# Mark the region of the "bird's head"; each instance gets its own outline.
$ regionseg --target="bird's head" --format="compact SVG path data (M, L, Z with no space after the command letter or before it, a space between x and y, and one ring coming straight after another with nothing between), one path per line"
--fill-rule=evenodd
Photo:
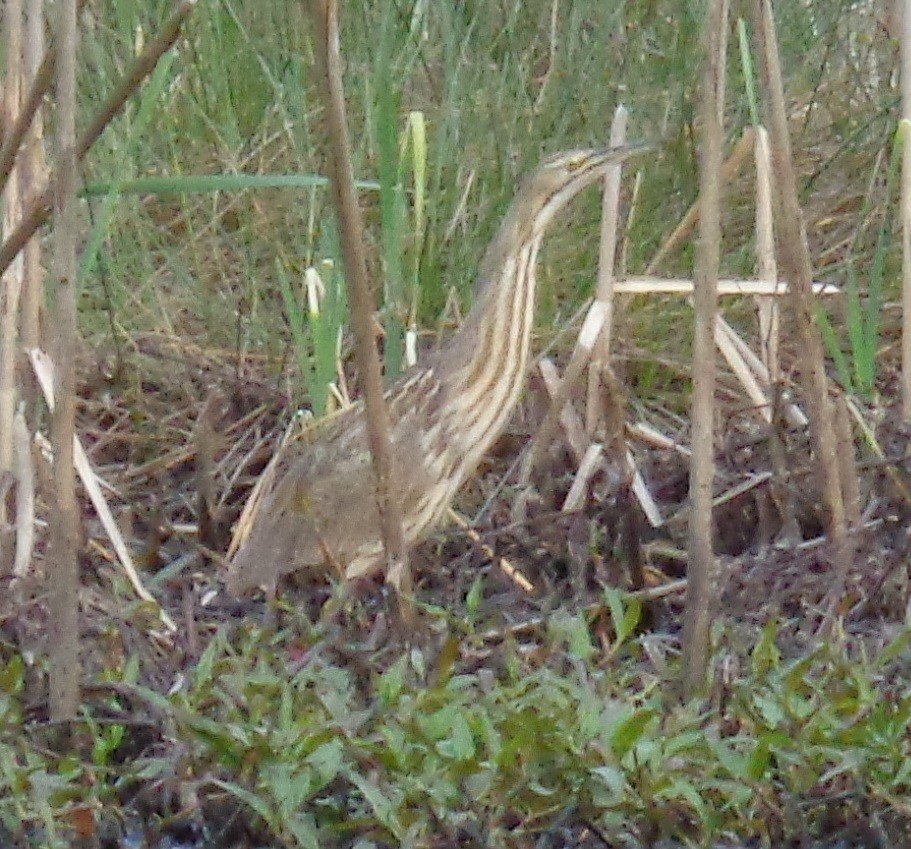
M611 167L638 153L651 149L653 145L647 141L611 148L570 150L549 156L525 179L503 220L496 236L488 248L480 269L478 288L481 292L493 281L498 279L509 259L541 236L556 214L581 190L603 177Z
M528 176L513 205L525 235L538 234L546 228L556 213L584 188L602 178L611 167L640 152L650 149L652 145L642 142L611 148L570 150L552 155L544 159L533 173Z

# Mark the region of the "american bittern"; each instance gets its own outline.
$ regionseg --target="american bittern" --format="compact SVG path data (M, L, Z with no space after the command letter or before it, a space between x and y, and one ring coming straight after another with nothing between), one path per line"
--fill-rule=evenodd
M536 261L543 233L553 218L580 190L602 177L608 168L647 146L565 152L546 158L522 185L482 263L474 306L462 326L446 346L392 384L386 393L391 428L393 492L399 499L406 543L418 542L441 521L455 493L476 468L483 455L503 429L517 403L526 375L536 294ZM329 560L343 565L348 579L370 573L383 563L383 550L362 404L356 404L321 427L309 441L304 437L292 442L277 464L273 487L264 496L251 532L232 562L231 587L234 592L275 582L280 575Z

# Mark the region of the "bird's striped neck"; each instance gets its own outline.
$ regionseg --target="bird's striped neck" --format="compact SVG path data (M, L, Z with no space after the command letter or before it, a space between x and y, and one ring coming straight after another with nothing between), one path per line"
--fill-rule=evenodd
M474 453L475 447L481 454L502 430L517 402L525 379L535 312L536 290L536 266L541 236L535 236L524 243L521 248L508 256L494 277L485 284L461 332L468 344L462 353L463 366L453 373L448 393L459 408L460 426L466 447Z

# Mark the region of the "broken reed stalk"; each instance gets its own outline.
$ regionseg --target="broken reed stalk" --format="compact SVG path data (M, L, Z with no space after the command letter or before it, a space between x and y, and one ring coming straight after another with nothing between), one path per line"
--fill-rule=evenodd
M610 350L613 320L615 267L618 233L619 199L622 171L622 164L617 164L605 175L602 199L601 235L599 247L599 263L596 299L605 305L604 323L594 348L589 368L586 407L586 431L590 439L594 438L595 432L602 417L600 400L603 384L601 378L601 372L610 368ZM622 104L616 108L611 128L610 143L612 147L622 146L626 142L628 111Z
M52 417L52 429L54 493L50 518L50 548L47 574L51 619L50 657L50 714L52 722L66 722L76 718L80 697L78 526L74 453L76 393L75 368L77 259L76 251L77 229L77 167L75 127L76 95L76 0L58 0L59 51L57 63L56 101L56 125L53 276L55 289L54 314L57 371L56 404Z
M374 306L363 250L363 226L354 182L339 55L338 12L336 0L311 0L311 11L316 31L315 57L325 103L331 148L331 179L351 309L351 321L356 340L356 357L364 389L367 436L376 479L376 494L381 533L387 557L386 580L397 589L400 614L405 625L413 621L414 611L410 603L411 581L399 506L392 492L392 468L388 418L384 397L380 364L374 340L373 320Z
M161 609L153 595L142 585L125 542L103 493L100 479L91 467L86 452L76 437L73 441L75 468L101 525L110 540L115 553L138 597L157 607L159 617L167 629L172 632L176 631L176 626L165 610ZM48 409L53 413L55 402L56 371L52 358L44 351L36 348L27 352L33 371L41 390ZM40 447L51 449L50 443L38 433L35 438Z
M175 42L186 19L195 6L195 0L183 0L157 36L134 61L123 77L120 83L107 99L76 143L75 152L77 163L81 161L100 136L109 123L117 116L129 98L153 70L161 57ZM51 183L34 196L16 229L5 239L0 247L0 274L6 269L40 227L50 219L55 191L53 177Z
M564 438L572 453L577 464L582 460L589 443L582 421L572 404L566 404L560 412L559 417L559 422L564 432ZM561 383L560 375L556 366L548 357L540 357L537 366L547 394L551 404L555 402Z
M772 188L771 167L768 134L764 127L757 127L756 131L754 155L756 167L756 219L755 223L757 264L757 278L773 285L778 284L778 271L775 253L772 205ZM769 387L775 386L779 378L778 351L779 329L779 307L775 297L756 297L759 323L761 358L767 369Z
M771 403L768 407L769 439L771 464L774 474L770 481L771 498L789 523L796 514L791 490L787 483L787 472L784 447L777 428L783 416L787 421L789 414L793 425L796 408L791 404L780 410L779 364L780 310L776 296L754 296L758 309L761 357L768 373L765 383ZM757 266L757 279L777 287L779 278L774 238L774 220L772 202L774 193L768 132L764 126L756 127L754 156L756 169L756 218L755 223ZM808 421L803 416L795 423L804 428Z
M604 324L607 308L603 302L596 300L590 307L562 379L551 401L544 418L529 445L519 473L519 485L524 487L529 484L534 470L540 462L546 450L550 445L562 411L567 403L572 390L591 358L593 350Z
M714 569L712 514L714 468L715 321L718 295L717 288L721 243L720 197L727 14L727 0L709 0L704 22L703 47L704 69L700 110L702 133L700 152L699 236L697 244L694 283L695 324L693 361L692 444L690 499L692 509L690 531L688 578L682 638L683 656L682 681L686 697L690 697L704 690L708 665L711 598Z
M25 576L30 564L34 545L35 487L32 463L29 421L34 422L38 393L36 382L29 368L16 371L16 361L21 350L39 345L38 327L43 271L40 260L41 245L36 238L28 242L22 264L13 263L4 275L4 316L1 391L6 409L11 409L20 397L25 400L25 411L18 405L11 427L16 471L16 517L15 550L12 574L18 578ZM28 0L25 32L21 51L15 44L21 39L17 32L7 34L8 58L11 68L6 77L7 126L26 126L22 121L23 109L31 107L21 105L22 93L26 86L34 87L43 51L44 27L43 0ZM10 159L15 166L8 169L4 177L5 199L12 204L6 209L5 231L12 229L24 203L36 182L45 183L41 108L34 110L24 141L24 157ZM21 2L6 7L7 27L21 29L22 18ZM21 54L21 72L14 68ZM5 501L0 506L0 513L5 507Z
M193 435L196 458L196 485L198 525L197 537L201 544L210 550L217 550L221 548L218 536L217 504L215 474L215 461L216 425L221 398L212 390L197 417Z
M833 625L838 603L842 595L853 553L846 529L844 502L837 457L837 446L825 367L823 343L818 327L812 288L812 267L798 196L791 152L784 93L773 13L769 0L754 0L752 7L755 51L757 55L762 102L770 137L773 170L776 186L776 218L779 236L779 254L785 278L789 280L791 304L795 317L806 367L800 370L810 410L810 426L823 487L823 496L828 517L828 534L835 574L821 631L827 634Z

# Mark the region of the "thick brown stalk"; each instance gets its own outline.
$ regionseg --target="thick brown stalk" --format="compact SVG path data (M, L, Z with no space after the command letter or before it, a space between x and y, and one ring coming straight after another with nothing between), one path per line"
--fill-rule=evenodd
M75 719L79 704L80 678L79 631L78 512L73 451L75 430L76 250L77 228L76 202L75 110L76 0L61 0L57 8L59 27L56 96L56 171L53 283L56 289L54 308L56 378L55 403L52 420L52 440L54 455L54 499L50 516L50 546L48 571L51 633L50 648L50 713L52 722L64 722Z
M852 550L846 530L845 510L839 471L832 405L829 397L822 338L817 324L811 262L799 201L792 159L782 79L773 15L770 0L755 0L753 7L754 35L765 119L770 136L773 172L777 189L775 195L779 253L784 278L790 281L790 303L796 319L804 365L801 373L806 397L811 410L810 427L822 483L835 576L829 593L828 608L823 627L826 631L832 625L852 558Z
M381 531L387 557L387 578L399 591L401 612L407 620L410 616L407 598L410 594L410 579L399 506L392 494L392 456L380 363L375 344L373 325L374 304L363 251L363 226L354 181L341 75L338 34L337 0L311 0L311 9L316 31L315 55L325 103L331 150L331 178L351 311L351 321L356 340L356 357L363 383L368 441L376 477L376 491Z
M708 662L710 616L714 559L712 539L712 511L714 467L715 318L717 306L717 287L721 239L720 198L720 175L722 159L722 116L724 94L727 0L710 0L706 12L703 37L704 65L700 113L702 129L700 151L699 239L697 245L694 284L695 325L693 358L692 449L690 484L691 517L687 592L683 632L683 683L685 696L691 697L704 689Z

